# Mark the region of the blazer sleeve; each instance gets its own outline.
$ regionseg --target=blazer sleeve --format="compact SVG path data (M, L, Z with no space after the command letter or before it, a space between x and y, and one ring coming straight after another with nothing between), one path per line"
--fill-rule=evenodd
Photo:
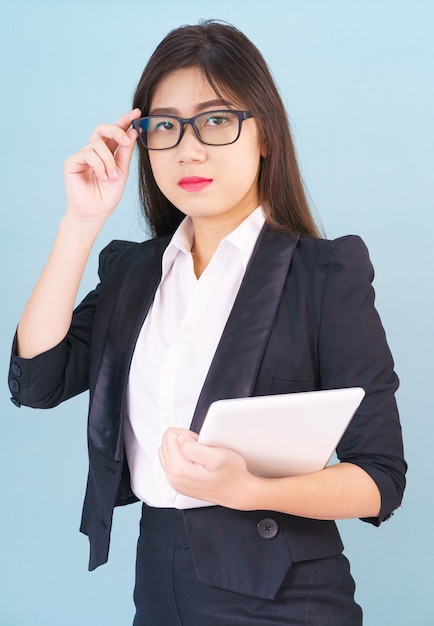
M383 327L374 305L375 294L372 285L374 273L366 247L358 236L349 236L335 240L323 249L320 263L326 278L322 289L317 289L319 317L319 341L318 350L320 367L321 389L360 386L364 388L366 395L338 446L337 455L340 461L356 464L365 470L376 483L381 495L381 510L378 517L363 520L378 525L389 517L401 502L405 486L406 465L403 454L402 436L395 396L399 384Z
M25 359L18 356L16 334L13 341L8 380L13 402L18 407L22 405L37 408L52 408L67 399L89 389L89 368L93 323L101 286L104 277L121 252L133 244L121 241L113 241L100 252L98 273L101 281L74 310L71 325L67 335L58 345L30 359Z

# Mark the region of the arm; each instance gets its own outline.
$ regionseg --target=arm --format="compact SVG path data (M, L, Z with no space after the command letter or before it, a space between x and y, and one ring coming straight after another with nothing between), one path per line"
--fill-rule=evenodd
M276 510L300 516L321 519L336 519L361 516L377 524L389 516L400 503L404 486L405 463L403 459L401 433L394 396L397 386L397 378L393 371L393 363L374 304L374 295L371 284L373 273L366 249L360 239L351 236L326 245L318 258L314 294L318 333L319 378L322 388L348 387L358 385L365 389L366 396L338 447L339 464L310 475L278 479L261 479L247 475L244 462L234 453L216 448L203 449L190 434L186 440L185 433L170 432L163 438L162 463L175 489L231 508ZM220 485L210 477L214 472L221 477ZM202 496L191 492L200 485ZM210 492L204 494L207 479ZM199 470L195 464L203 465L206 471ZM189 471L194 479L188 482Z
M66 160L64 169L67 200L67 210L61 222L57 237L47 263L20 319L17 335L17 349L20 357L31 358L46 351L60 343L67 333L70 326L74 304L81 279L91 250L95 240L106 220L116 207L122 195L126 181L137 132L128 129L132 121L139 116L140 111L136 109L121 118L113 125L100 125L93 133L88 144L80 151Z
M160 451L160 459L171 484L177 491L227 507L239 510L272 510L303 517L326 520L378 516L380 508L380 493L373 479L361 468L349 463L342 463L328 467L321 471L306 475L273 479L256 477L249 472L242 457L236 453L226 449L210 447L197 443L195 433L172 428L166 431Z

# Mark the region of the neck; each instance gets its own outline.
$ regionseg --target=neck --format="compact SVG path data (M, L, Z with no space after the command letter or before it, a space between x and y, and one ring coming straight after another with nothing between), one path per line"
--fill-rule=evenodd
M197 278L203 273L222 240L230 233L238 227L251 212L251 210L244 215L238 216L237 220L229 219L223 222L220 219L218 223L212 223L212 220L205 219L192 218L194 229L194 240L191 250L193 257L195 273Z
M221 240L215 241L211 241L200 239L198 240L195 235L195 239L191 249L191 252L193 256L194 270L197 278L199 278L209 263Z

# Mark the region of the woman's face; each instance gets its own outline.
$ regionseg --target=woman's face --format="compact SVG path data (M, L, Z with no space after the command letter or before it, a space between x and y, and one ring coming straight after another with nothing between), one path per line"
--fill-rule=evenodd
M259 135L255 119L251 118L243 121L239 138L235 143L221 146L209 146L200 142L190 125L185 126L182 138L178 145L170 149L149 151L150 164L157 184L163 194L184 214L191 216L195 225L213 225L229 232L259 205L258 180L261 152L259 142ZM203 112L228 109L210 85L199 68L186 68L175 71L162 80L154 91L149 114L168 114L188 118ZM234 102L231 107L236 110L245 108Z

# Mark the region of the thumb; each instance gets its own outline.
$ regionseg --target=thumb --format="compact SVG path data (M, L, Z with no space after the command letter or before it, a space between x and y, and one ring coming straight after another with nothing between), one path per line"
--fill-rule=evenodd
M215 465L216 461L215 457L218 449L201 444L197 442L196 438L189 435L181 435L178 439L178 444L182 453L189 461L206 467L210 467Z

